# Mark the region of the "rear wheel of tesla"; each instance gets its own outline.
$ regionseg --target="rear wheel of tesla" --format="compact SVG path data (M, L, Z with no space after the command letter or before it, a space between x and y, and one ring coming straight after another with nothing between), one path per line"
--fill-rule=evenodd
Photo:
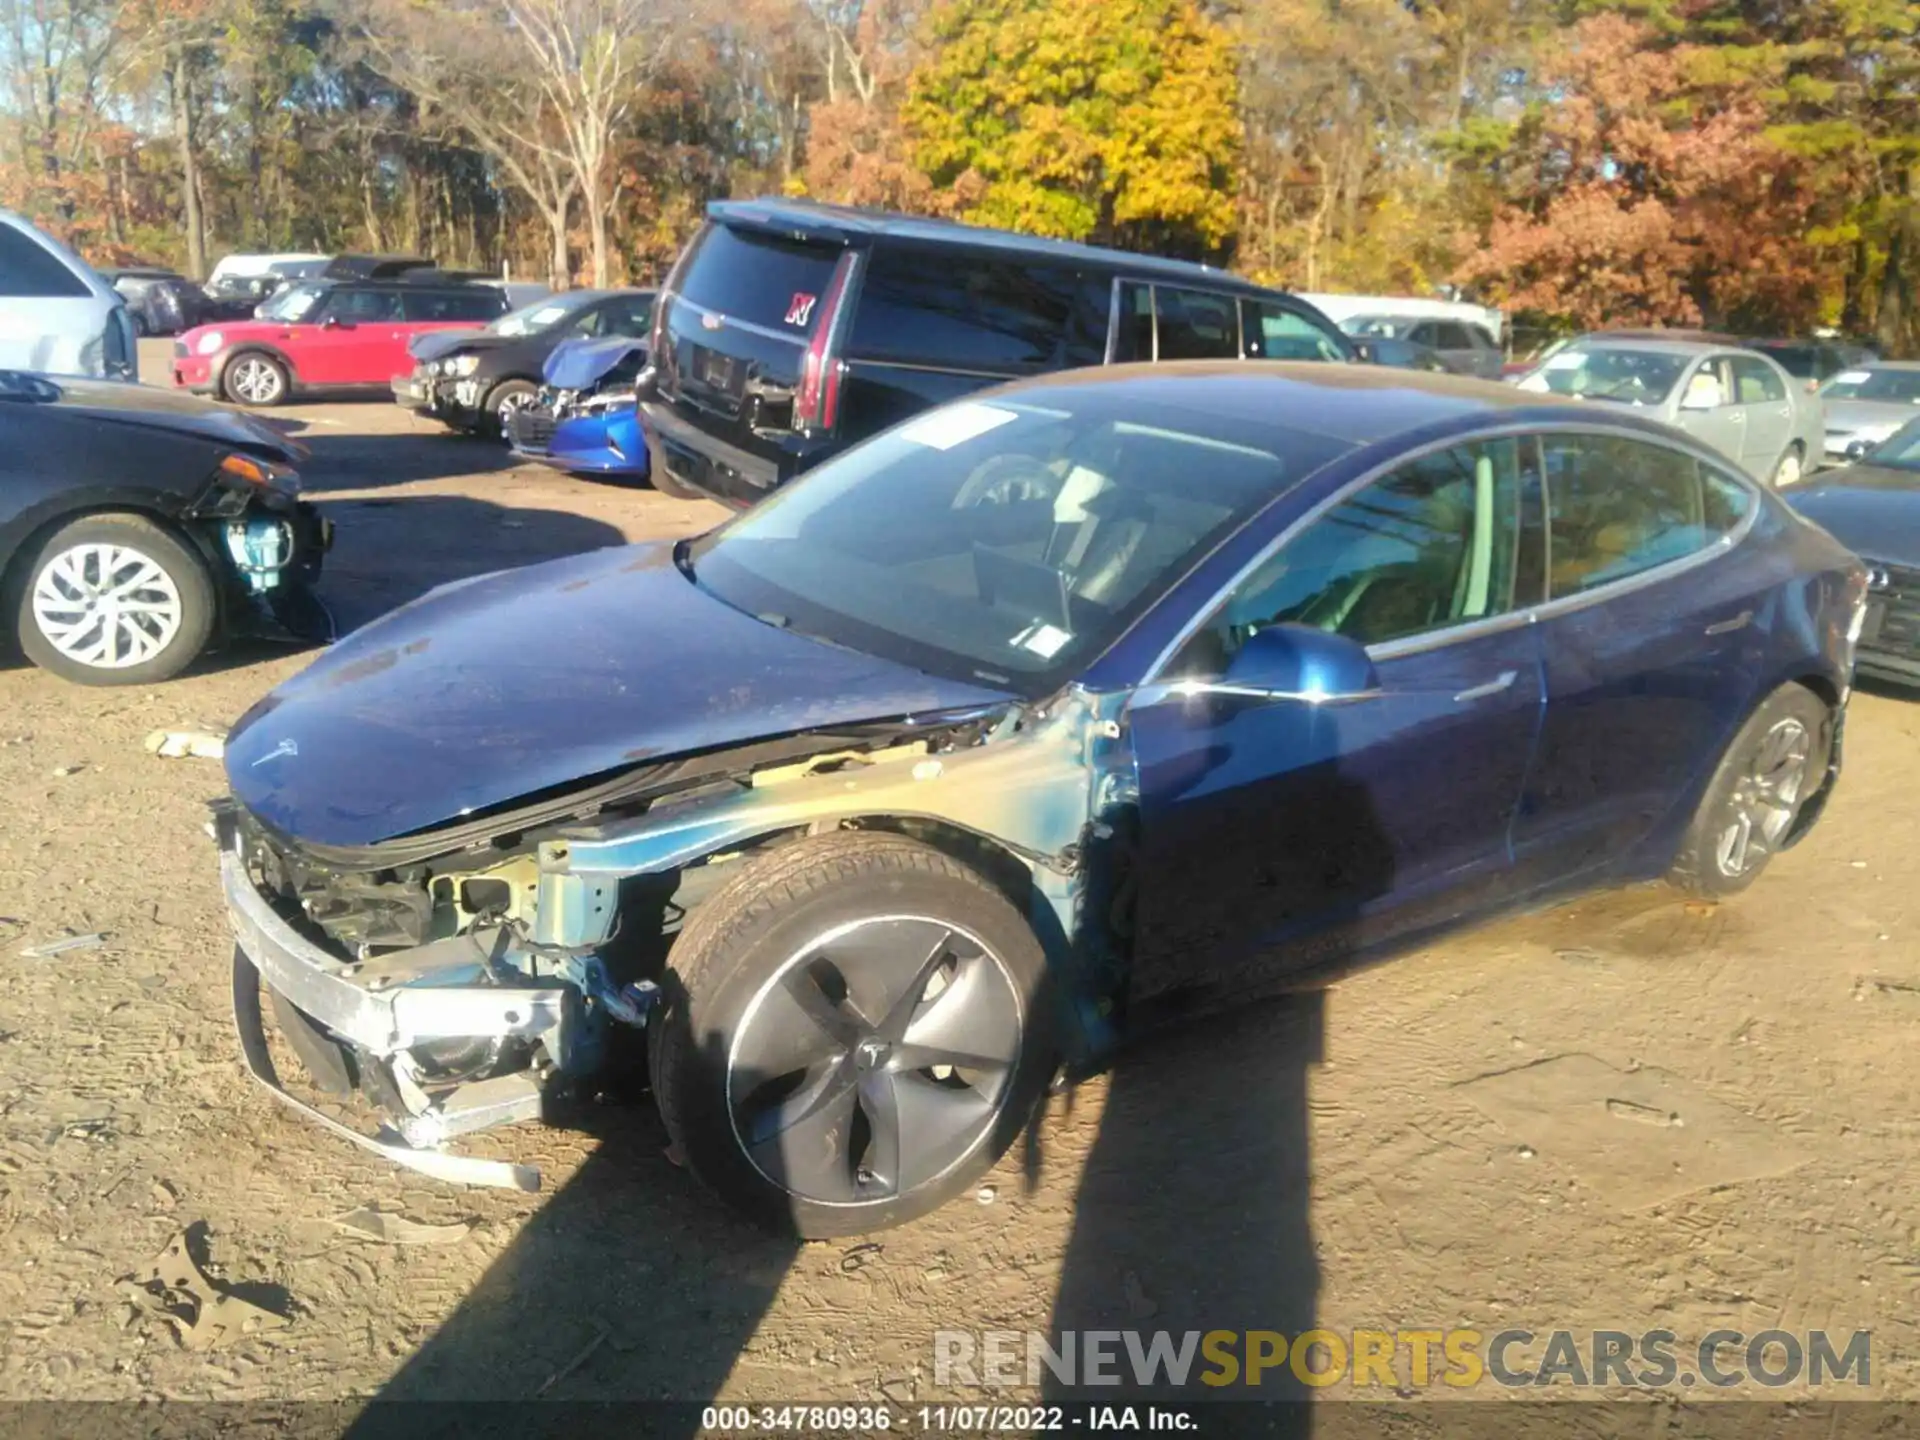
M1803 685L1789 683L1772 692L1749 717L1723 755L1684 838L1668 879L1684 891L1707 898L1722 898L1746 889L1790 835L1800 812L1824 783L1833 740L1833 715L1827 704Z
M977 873L940 851L889 832L844 831L781 848L747 866L696 911L671 952L667 997L649 1029L655 1095L669 1133L694 1173L728 1203L783 1233L823 1239L880 1230L922 1216L972 1185L1004 1151L1028 1121L1057 1061L1046 962L1033 932L1009 900Z
M217 603L206 565L182 542L155 522L136 515L98 514L75 521L51 534L20 578L15 599L16 631L23 651L33 663L68 680L95 685L128 685L163 681L186 667L204 648L212 632Z

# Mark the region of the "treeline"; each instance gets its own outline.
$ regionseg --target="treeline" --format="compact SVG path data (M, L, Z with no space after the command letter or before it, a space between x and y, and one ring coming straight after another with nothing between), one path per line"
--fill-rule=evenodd
M710 198L775 191L924 212L1206 259L1299 289L1421 292L1453 283L1545 326L1656 322L1792 332L1829 324L1905 353L1920 343L1920 4L1913 0L792 0L0 0L0 201L67 235L99 261L169 261L200 273L228 249L396 250L568 284L656 280Z

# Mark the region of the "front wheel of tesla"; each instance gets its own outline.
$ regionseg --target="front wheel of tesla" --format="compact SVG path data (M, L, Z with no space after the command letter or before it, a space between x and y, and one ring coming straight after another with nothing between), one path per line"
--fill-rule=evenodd
M1787 683L1769 695L1751 715L1729 745L1703 795L1668 878L1682 890L1707 898L1724 898L1745 889L1791 837L1800 812L1825 782L1833 737L1833 715L1827 704L1803 685Z
M845 831L788 845L750 863L697 910L672 949L666 1001L650 1028L654 1090L668 1131L698 1178L736 1208L784 1233L823 1239L880 1230L926 1214L976 1182L1024 1128L1057 1063L1044 953L1019 911L981 875L939 850L889 832Z

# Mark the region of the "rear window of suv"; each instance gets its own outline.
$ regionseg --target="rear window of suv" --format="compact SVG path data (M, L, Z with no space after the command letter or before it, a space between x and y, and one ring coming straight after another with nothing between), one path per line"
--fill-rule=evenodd
M725 316L808 339L820 318L823 300L841 252L837 247L742 230L711 223L699 241L677 286L680 296L694 304Z

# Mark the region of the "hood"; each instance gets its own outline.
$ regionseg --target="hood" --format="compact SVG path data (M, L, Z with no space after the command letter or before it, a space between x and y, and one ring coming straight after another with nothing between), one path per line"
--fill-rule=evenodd
M1910 402L1842 399L1828 399L1823 403L1827 430L1851 433L1878 426L1898 427L1920 416L1920 407Z
M589 388L631 354L646 355L647 342L630 337L610 337L603 339L581 339L562 342L548 358L543 370L545 382L556 389L579 390Z
M1818 483L1786 492L1784 497L1795 510L1815 522L1857 554L1907 567L1920 568L1920 473L1888 467L1857 464L1819 475Z
M97 421L171 430L291 461L306 458L306 448L263 421L181 392L131 383L77 380L62 377L56 382L61 397L52 403L63 410Z
M818 642L756 620L709 596L675 565L670 544L609 549L445 586L359 631L250 709L226 743L226 772L235 797L269 826L306 843L343 848L363 847L661 760L791 734L1011 700L1004 692L934 677L892 662Z
M409 354L418 362L428 362L444 358L458 350L485 351L525 342L532 336L503 336L475 330L441 330L419 334L408 343Z

